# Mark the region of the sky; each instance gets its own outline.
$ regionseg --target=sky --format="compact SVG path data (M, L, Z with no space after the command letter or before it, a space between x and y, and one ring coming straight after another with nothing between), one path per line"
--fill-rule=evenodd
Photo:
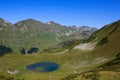
M100 28L104 26L105 25L118 20L120 19L120 0L0 0L0 17L4 19L9 22L15 23L22 20L29 19L31 18L45 23L49 21L53 21L59 23L63 25L70 26L74 25L78 26L82 26L84 25L92 27Z

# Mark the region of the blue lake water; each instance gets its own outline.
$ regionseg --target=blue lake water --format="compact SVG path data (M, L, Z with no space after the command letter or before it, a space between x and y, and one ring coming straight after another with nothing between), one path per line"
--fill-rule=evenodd
M38 62L40 63L31 64L26 66L27 70L29 70L37 72L49 72L57 70L59 67L60 66L56 63L50 62Z

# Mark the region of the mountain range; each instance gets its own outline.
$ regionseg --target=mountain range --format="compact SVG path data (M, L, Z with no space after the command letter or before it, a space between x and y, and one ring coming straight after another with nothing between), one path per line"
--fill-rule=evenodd
M40 50L44 49L48 47L50 47L59 43L65 40L74 39L78 39L89 38L92 33L97 30L96 28L85 26L75 27L77 26L64 26L58 23L56 23L52 21L50 21L46 23L41 22L33 19L29 19L17 22L18 23L13 24L4 20L1 17L0 19L0 45L11 48L14 52L19 52L24 49L25 50L27 50L23 52L27 53L28 50L32 48L36 48Z
M119 45L120 39L120 20L111 23L104 26L100 29L96 31L96 28L92 28L85 26L80 27L70 26L63 26L59 24L52 21L45 23L31 19L24 20L16 23L14 24L7 22L2 19L0 19L0 53L8 53L10 54L4 54L6 55L0 54L0 79L3 80L8 80L10 79L15 80L19 79L20 80L120 80L120 43ZM53 62L58 64L59 66L58 70L52 72L46 73L36 72L27 70L25 66L30 65L36 63L40 63L38 62ZM30 53L41 53L43 54L32 54ZM43 69L39 68L35 70L41 70ZM29 53L32 55L29 55L25 53ZM18 54L20 52L23 54ZM10 72L14 73L16 74L10 74L12 73ZM13 52L16 51L17 53ZM38 51L41 50L40 52Z

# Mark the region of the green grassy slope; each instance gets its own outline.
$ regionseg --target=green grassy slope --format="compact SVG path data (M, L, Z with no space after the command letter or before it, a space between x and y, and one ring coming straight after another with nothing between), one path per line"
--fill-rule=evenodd
M96 72L96 70L92 72L93 70L102 65L115 59L117 54L120 53L120 43L119 45L120 37L120 21L118 21L116 22L111 24L111 26L109 25L101 29L93 34L94 36L95 34L95 38L93 38L92 42L97 42L96 46L94 50L86 51L88 50L72 49L70 46L71 50L64 51L63 53L57 52L49 54L50 53L42 54L37 54L25 55L14 53L4 55L6 56L0 57L0 74L2 74L6 76L11 76L17 78L23 78L26 80L87 80L98 80L100 79L96 79L96 77L102 76L100 80L106 80L107 80L108 76L113 74L115 78L116 73L117 74L119 75L119 73L115 72ZM47 73L38 73L26 70L26 65L27 65L38 62L42 62L43 61L49 61L54 62L59 64L59 69L55 71ZM8 70L15 71L13 70L17 70L20 72L15 74L10 74L7 72ZM116 76L118 77L114 80L118 80L120 76ZM87 43L90 43L88 42L92 40L87 40ZM104 37L107 37L104 42ZM107 75L105 79L104 76L104 75ZM76 45L72 45L73 48ZM79 42L80 41L78 41L77 46ZM112 80L113 78L109 79ZM70 48L65 48L68 49ZM8 66L5 65L7 64ZM87 72L90 71L91 71L91 72ZM81 42L80 43L81 45ZM111 74L108 74L109 73Z
M0 18L0 45L7 46L5 47L10 47L11 49L16 48L15 40L16 41L15 39L17 38L15 38L14 25L10 24L12 23L7 22Z
M58 43L62 41L70 39L79 38L79 39L88 37L96 30L95 28L91 28L86 26L87 27L80 27L80 29L76 27L75 26L73 30L73 27L65 26L59 24L52 21L51 21L47 23L43 23L39 21L33 19L29 19L17 22L18 23L12 24L0 18L0 45L7 46L11 47L12 48L14 52L19 52L24 48L26 51L27 52L30 48L35 47L39 48L39 50L42 50L48 47L50 47L57 44Z
M120 60L117 58L116 60L116 54L117 56L120 52L120 43L119 45L120 37L120 21L118 21L113 23L112 23L106 26L94 33L93 34L92 36L95 36L95 40L93 41L97 41L98 44L96 46L95 50L94 50L90 52L87 52L90 54L91 52L92 59L99 59L101 56L100 62L101 60L101 64L96 66L96 69L94 66L94 68L91 72L91 69L90 72L79 73L73 74L72 74L60 80L119 80L120 78L120 67L119 69L120 65ZM103 40L106 36L107 37L106 40L108 41L103 41ZM90 63L87 64L91 64L95 62L94 61ZM99 66L102 65L101 67L97 68L97 66ZM107 61L107 65L106 63Z

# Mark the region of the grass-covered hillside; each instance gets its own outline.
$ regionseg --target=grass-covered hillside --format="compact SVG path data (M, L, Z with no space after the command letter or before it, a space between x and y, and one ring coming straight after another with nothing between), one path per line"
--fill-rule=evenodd
M97 65L97 63L101 63L101 65L99 65L92 69L92 70L81 73L74 73L69 75L64 78L60 79L63 80L120 80L120 57L119 59L120 55L120 43L119 45L120 37L120 21L117 21L115 22L105 26L99 30L94 33L93 32L92 39L89 40L93 43L96 42L96 43L95 47L96 46L92 51L88 51L89 54L91 54L90 56L86 55L89 57L91 56L93 58L91 59L95 59L99 61L96 62ZM92 62L87 61L90 62L85 65L91 64L94 64L94 61ZM89 41L88 43L90 43ZM81 49L80 47L79 49ZM100 62L99 60L100 59Z
M39 21L33 19L29 19L17 22L18 23L12 24L2 19L0 19L0 45L3 46L11 48L13 51L14 52L20 53L21 52L27 53L30 51L28 50L34 50L31 53L35 52L39 52L44 49L48 47L54 46L55 45L62 41L70 39L77 39L88 38L93 32L97 30L96 28L93 28L85 26L81 27L71 26L64 26L59 24L52 21L45 23L43 23ZM37 49L37 51L32 49L32 48Z
M12 43L13 44L15 39L13 38L15 38L13 26L11 23L7 22L6 22L2 19L0 17L0 45L6 45L12 47L13 47Z
M74 40L68 40L60 43L60 50L62 46L62 52L59 52L59 48L57 48L57 51L49 52L50 51L46 52L37 54L24 54L26 55L15 53L10 53L0 57L0 79L14 78L10 80L14 80L18 79L23 80L120 80L119 64L120 48L120 43L119 45L120 37L120 21L117 21L115 22L105 26L99 30L93 33L89 39L80 40L76 39L78 40L72 39ZM26 66L32 64L37 63L40 62L54 62L58 64L59 66L58 70L56 70L52 72L42 72L44 73L38 72L30 71L26 69Z

